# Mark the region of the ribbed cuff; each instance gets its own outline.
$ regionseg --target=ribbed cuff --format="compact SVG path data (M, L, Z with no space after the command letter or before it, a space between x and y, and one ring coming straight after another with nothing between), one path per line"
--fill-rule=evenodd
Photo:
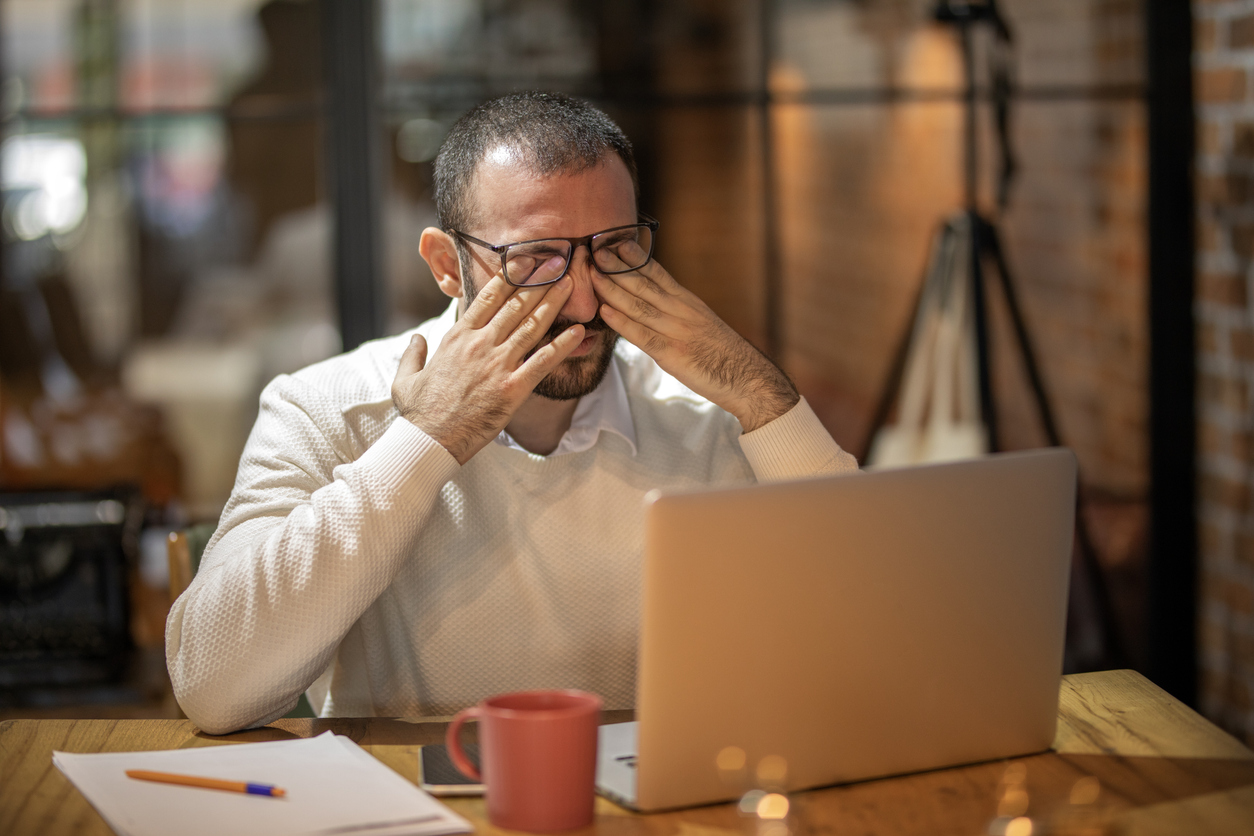
M832 473L851 472L857 469L856 460L835 442L819 420L805 399L801 398L791 410L767 424L739 437L741 447L759 482L779 481Z
M397 417L389 428L356 462L357 467L371 472L371 482L386 493L389 489L400 492L410 490L416 485L434 485L438 491L461 467L452 454L422 430L403 417Z

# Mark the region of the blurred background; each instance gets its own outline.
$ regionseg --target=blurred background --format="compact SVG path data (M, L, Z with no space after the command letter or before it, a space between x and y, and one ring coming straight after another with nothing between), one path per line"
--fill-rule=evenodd
M416 249L421 228L434 222L430 164L450 123L480 100L512 89L546 88L588 97L618 120L638 148L643 209L661 220L657 258L739 331L780 361L841 445L863 457L890 385L939 224L964 206L964 72L956 27L936 22L927 0L0 0L2 247L0 278L0 628L0 716L173 716L161 651L167 594L166 534L217 522L265 382L373 337L406 329L445 307ZM1002 53L990 26L972 27L980 158L975 204L998 225L1061 439L1078 454L1095 569L1077 573L1068 669L1135 666L1239 735L1254 735L1254 532L1248 392L1254 355L1245 270L1254 247L1254 123L1245 69L1254 50L1254 20L1241 2L1159 3L1143 0L1001 0L1012 35L1008 134L1019 165L1000 206L991 67ZM1047 441L1002 296L994 287L988 298L989 353L1001 449L1041 446ZM1197 246L1190 170L1197 169Z

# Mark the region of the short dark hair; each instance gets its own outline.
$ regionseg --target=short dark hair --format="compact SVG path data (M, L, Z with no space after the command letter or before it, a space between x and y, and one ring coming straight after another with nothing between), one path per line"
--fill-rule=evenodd
M505 95L482 103L458 119L445 138L434 162L434 192L437 217L442 229L473 227L475 210L471 193L474 175L478 165L490 151L504 145L517 152L523 165L541 175L582 172L601 164L609 153L616 153L626 166L638 198L638 175L631 144L619 126L602 111L586 102L561 93L530 91Z

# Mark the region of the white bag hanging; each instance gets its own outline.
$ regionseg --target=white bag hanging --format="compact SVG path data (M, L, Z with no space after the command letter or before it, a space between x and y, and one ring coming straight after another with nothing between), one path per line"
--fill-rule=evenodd
M972 230L969 219L964 214L949 221L939 236L928 271L908 349L897 423L884 426L876 433L866 466L884 468L979 457L988 453L987 431L980 418L977 387L976 354L971 275Z

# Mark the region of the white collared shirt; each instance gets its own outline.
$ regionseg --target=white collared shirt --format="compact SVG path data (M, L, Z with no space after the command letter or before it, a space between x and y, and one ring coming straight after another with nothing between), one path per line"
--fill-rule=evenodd
M549 457L589 450L595 445L601 432L606 431L616 433L626 440L634 457L637 451L636 433L629 407L626 389L618 368L617 360L612 358L605 375L596 389L580 399L570 425ZM528 452L503 430L494 441L508 448Z
M272 381L262 394L258 419L241 460L236 487L194 582L172 607L166 629L166 662L180 705L200 728L214 735L265 724L289 710L302 689L322 717L449 715L491 694L563 685L600 694L607 708L629 708L635 703L644 497L649 490L768 482L856 470L856 462L833 441L804 399L773 421L746 434L733 417L684 387L637 347L621 340L603 384L579 403L561 453L595 443L602 429L623 433L635 444L632 457L611 437L581 456L526 456L490 443L464 466L422 429L398 414L390 392L398 364L413 334L404 332ZM453 307L419 328L433 357L454 318Z

